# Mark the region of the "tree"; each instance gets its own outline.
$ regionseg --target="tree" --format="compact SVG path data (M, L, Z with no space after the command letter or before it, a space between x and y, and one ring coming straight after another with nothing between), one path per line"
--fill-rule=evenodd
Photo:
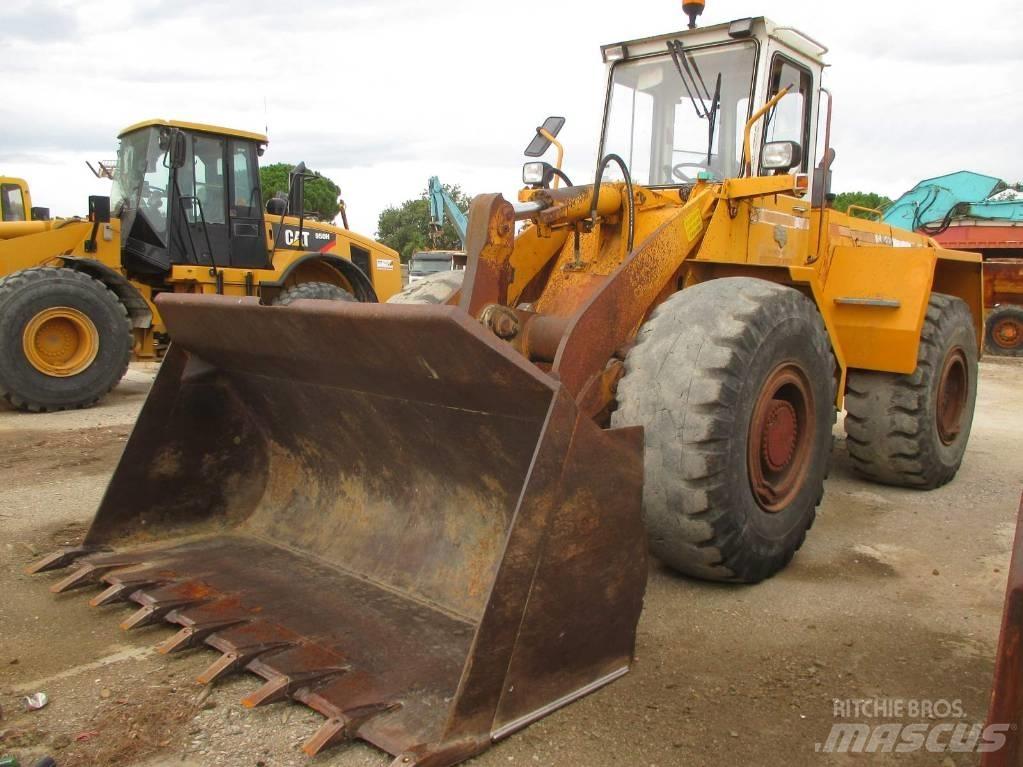
M340 211L339 201L340 189L332 180L313 171L314 177L306 179L304 192L305 214L325 221L332 221ZM286 196L288 192L289 174L295 166L287 163L276 163L260 168L260 182L264 200L268 200L281 192Z
M867 208L883 210L893 202L886 196L870 192L853 191L855 192L844 192L837 195L833 204L833 208L841 212L846 212L851 204ZM866 217L864 213L855 210L852 215L859 217Z
M402 262L407 262L413 253L427 249L457 250L461 249L461 240L449 217L445 218L444 227L435 239L431 235L429 200L427 187L417 199L408 200L396 207L389 207L381 213L378 220L377 240L400 253ZM454 201L457 207L465 213L468 209L471 197L462 192L459 186L443 184L443 189Z

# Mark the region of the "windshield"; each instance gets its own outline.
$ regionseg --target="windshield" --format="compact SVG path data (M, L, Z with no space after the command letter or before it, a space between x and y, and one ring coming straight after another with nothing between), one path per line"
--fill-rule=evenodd
M417 276L421 276L451 270L453 267L453 261L451 257L438 258L436 257L426 257L419 255L414 255L411 260L409 267L409 274Z
M159 148L159 128L151 127L121 137L117 155L117 163L114 175L112 198L112 210L119 216L127 212L136 210L142 213L157 234L162 235L166 233L167 223L167 189L169 170L165 162L165 152Z
M636 184L654 186L692 183L704 169L717 179L739 176L742 157L743 128L749 116L751 90L756 58L756 44L751 41L686 50L673 40L676 51L665 50L664 55L617 63L614 67L605 124L603 154L616 153L624 159Z

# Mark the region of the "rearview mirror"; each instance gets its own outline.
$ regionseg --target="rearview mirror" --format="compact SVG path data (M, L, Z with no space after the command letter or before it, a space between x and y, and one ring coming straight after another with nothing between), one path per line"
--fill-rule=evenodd
M531 157L537 157L542 156L551 145L550 139L543 135L542 131L555 138L565 124L565 117L551 116L544 121L543 125L536 128L536 134L525 150L524 155Z

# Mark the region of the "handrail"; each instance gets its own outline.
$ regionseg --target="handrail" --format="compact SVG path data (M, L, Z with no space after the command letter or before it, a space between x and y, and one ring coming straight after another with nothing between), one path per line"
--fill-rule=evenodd
M557 151L557 156L555 166L559 172L562 168L562 163L564 152L563 145L558 141L554 135L542 127L538 127L537 132L554 145ZM553 186L555 189L559 188L560 180L560 176L555 174Z
M746 160L743 171L743 176L752 175L752 161L750 141L751 130L754 124L759 120L785 96L794 87L790 85L784 88L755 112L745 124L743 149Z
M846 213L851 216L852 216L854 210L863 212L874 215L876 216L878 221L882 220L884 213L879 209L854 204L850 204L846 209Z

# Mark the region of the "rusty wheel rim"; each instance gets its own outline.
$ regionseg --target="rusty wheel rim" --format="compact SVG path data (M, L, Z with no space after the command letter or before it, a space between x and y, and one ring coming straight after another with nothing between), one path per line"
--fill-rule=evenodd
M992 340L999 348L1007 350L1017 350L1023 342L1023 326L1017 318L1011 317L1006 317L995 323L992 328L991 335Z
M944 444L949 445L953 443L961 431L961 420L966 407L968 391L968 376L965 355L961 348L956 347L947 355L942 370L937 393L936 421L939 437Z
M751 488L758 504L765 512L776 513L786 507L802 487L809 469L816 424L812 390L806 373L794 363L783 363L773 370L762 387L753 410L747 444L747 461Z

